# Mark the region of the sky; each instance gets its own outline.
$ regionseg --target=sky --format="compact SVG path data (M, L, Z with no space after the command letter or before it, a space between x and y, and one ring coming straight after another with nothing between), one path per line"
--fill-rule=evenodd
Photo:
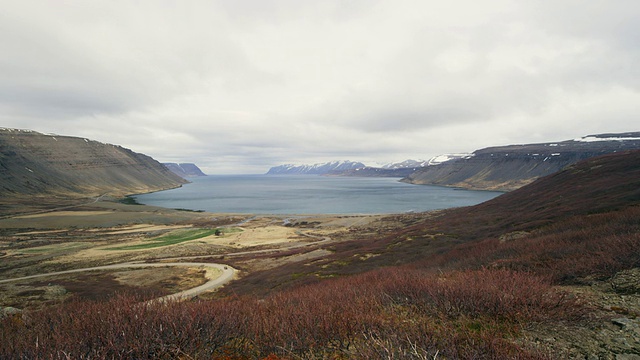
M369 164L428 158L442 154L470 152L488 146L567 140L591 134L640 131L640 0L457 0L441 1L419 0L188 0L76 0L0 0L0 126L82 137L131 148L163 162L194 162L208 174L265 173L270 167L287 163L308 164L338 160L360 161Z

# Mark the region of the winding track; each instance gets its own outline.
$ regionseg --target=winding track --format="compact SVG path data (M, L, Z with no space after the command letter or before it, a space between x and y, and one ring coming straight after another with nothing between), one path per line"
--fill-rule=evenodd
M215 278L210 278L206 283L196 287L162 297L155 300L181 300L195 296L205 291L216 289L224 285L232 280L237 270L227 265L212 263L186 262L152 263L140 263L129 262L125 263L115 264L87 268L83 268L40 274L8 279L0 279L0 283L5 283L30 279L81 272L106 270L157 267L175 266L188 267L207 267L223 271L221 275ZM312 243L305 243L292 245L276 249L253 250L234 253L229 253L223 255L225 256L234 256L265 253L275 253L292 249L331 242L331 238L308 234L298 231L298 235L305 236L322 240ZM202 255L198 256L193 256L174 258L171 260L188 259L193 259L209 257L213 255Z
M121 269L139 268L175 266L188 267L207 267L223 271L221 275L206 282L206 283L196 287L160 298L159 300L179 300L195 296L205 291L218 288L232 280L237 270L227 265L220 264L185 262L173 262L171 263L125 263L77 269L27 276L16 278L0 280L0 283L4 283L43 277L82 272L93 271Z

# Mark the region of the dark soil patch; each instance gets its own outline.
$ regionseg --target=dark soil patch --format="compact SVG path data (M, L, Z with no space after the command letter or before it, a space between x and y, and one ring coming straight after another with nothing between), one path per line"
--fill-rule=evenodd
M34 289L32 290L28 290L22 291L16 294L18 296L40 296L45 294L46 293L44 290L38 289Z
M131 293L135 292L152 293L156 293L160 296L170 294L168 290L161 287L161 283L155 286L132 286L123 284L116 280L113 274L106 273L86 273L72 276L74 278L61 279L57 279L47 282L43 282L36 285L59 285L65 288L68 292L81 299L98 300L103 300L108 299L119 293Z

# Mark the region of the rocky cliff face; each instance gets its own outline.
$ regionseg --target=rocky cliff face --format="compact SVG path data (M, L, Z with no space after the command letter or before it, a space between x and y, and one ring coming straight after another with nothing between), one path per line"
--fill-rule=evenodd
M191 163L161 163L175 174L183 178L206 176L195 164Z
M0 197L22 197L30 195L47 195L75 197L98 196L104 194L119 196L128 194L149 192L178 187L187 182L150 157L122 147L81 138L55 135L48 135L26 130L0 129Z
M424 184L450 186L474 189L510 191L532 182L538 178L554 173L581 160L605 154L635 149L640 149L640 132L636 133L592 135L580 139L551 143L520 145L487 148L475 151L471 157L449 161L433 166L428 166L420 169L406 177L402 181L415 184Z

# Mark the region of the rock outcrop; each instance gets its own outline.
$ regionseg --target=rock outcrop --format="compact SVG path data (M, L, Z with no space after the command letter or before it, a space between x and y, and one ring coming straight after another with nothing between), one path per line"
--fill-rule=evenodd
M119 146L99 142L77 137L49 135L27 130L7 129L0 129L0 197L6 198L13 197L41 196L90 197L103 195L122 196L127 194L144 193L178 187L187 182L150 157Z

